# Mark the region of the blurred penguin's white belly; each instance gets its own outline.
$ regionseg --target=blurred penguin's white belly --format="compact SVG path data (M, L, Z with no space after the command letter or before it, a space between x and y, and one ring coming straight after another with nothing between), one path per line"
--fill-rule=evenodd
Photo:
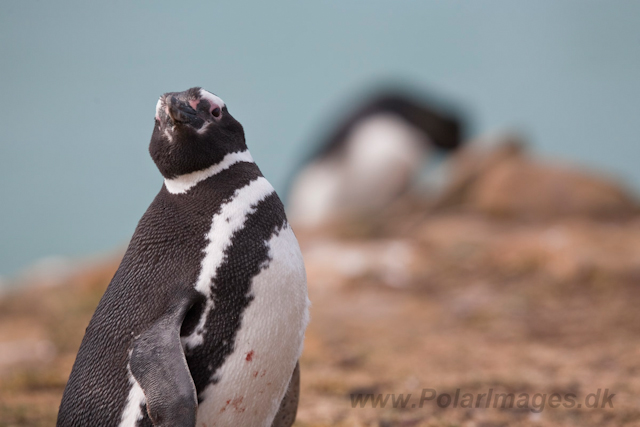
M219 381L208 386L201 395L202 400L198 408L197 427L246 426L270 426L287 388L296 363L301 355L305 328L308 322L308 300L306 286L306 277L302 256L295 235L288 224L277 234L272 236L268 242L270 259L260 273L253 278L250 293L254 298L243 313L241 327L235 338L234 351L214 374Z
M397 196L403 193L410 185L423 165L428 154L426 136L416 128L395 115L383 113L368 118L354 128L344 142L345 149L341 156L317 160L306 167L293 187L289 202L292 221L296 224L313 227L354 215L368 214L385 207Z
M354 130L347 144L347 150L344 163L345 173L345 185L341 187L344 192L341 202L347 207L356 211L365 212L382 208L407 188L425 161L427 145L424 134L402 119L390 114L380 114L365 121Z

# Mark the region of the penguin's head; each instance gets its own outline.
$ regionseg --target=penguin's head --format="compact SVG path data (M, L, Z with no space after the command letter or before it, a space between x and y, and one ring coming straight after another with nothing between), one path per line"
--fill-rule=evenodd
M225 104L219 97L199 87L195 87L182 92L169 92L161 96L156 105L155 123L149 148L150 154L163 176L170 179L185 174L201 170L220 162L226 154L247 150L242 125L229 114Z

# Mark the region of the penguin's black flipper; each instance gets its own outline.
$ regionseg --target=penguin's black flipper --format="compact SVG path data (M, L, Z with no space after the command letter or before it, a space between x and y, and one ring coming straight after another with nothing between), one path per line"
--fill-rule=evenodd
M300 384L300 371L299 362L297 362L287 390L282 400L278 411L272 423L271 427L291 427L294 423L296 418L299 398Z
M196 426L197 400L196 389L187 364L180 339L180 329L185 316L193 303L193 298L185 298L175 305L168 313L135 339L130 358L130 368L132 374L143 390L146 398L148 415L155 427L192 427Z

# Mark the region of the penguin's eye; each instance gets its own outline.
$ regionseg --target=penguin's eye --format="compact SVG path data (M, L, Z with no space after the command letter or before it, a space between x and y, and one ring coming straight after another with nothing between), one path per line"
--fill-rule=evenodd
M215 117L219 117L221 113L221 109L217 107L218 108L213 109L212 114Z

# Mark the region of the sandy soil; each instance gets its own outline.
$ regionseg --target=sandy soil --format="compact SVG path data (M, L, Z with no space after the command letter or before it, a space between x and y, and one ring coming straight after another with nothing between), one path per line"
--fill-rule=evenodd
M640 220L605 222L575 218L533 223L498 220L475 215L453 213L423 218L407 218L391 229L356 237L300 236L308 271L312 314L302 359L302 393L296 426L488 426L527 425L552 426L640 425L640 288ZM53 287L29 286L0 298L0 426L54 426L59 400L86 325L118 262L108 258L104 263L70 277L61 285ZM476 409L477 394L489 394L513 393L517 403L526 392L530 398L528 408L486 407L486 395ZM599 390L610 393L613 408L586 408L585 397ZM357 395L390 396L385 407L353 407L352 401ZM419 403L422 392L432 388L439 397ZM561 406L567 393L575 396L573 408ZM474 395L472 409L461 403L464 394ZM459 388L460 403L446 405L448 395L453 399ZM554 392L563 398L558 408L552 408ZM391 401L411 394L404 407Z

